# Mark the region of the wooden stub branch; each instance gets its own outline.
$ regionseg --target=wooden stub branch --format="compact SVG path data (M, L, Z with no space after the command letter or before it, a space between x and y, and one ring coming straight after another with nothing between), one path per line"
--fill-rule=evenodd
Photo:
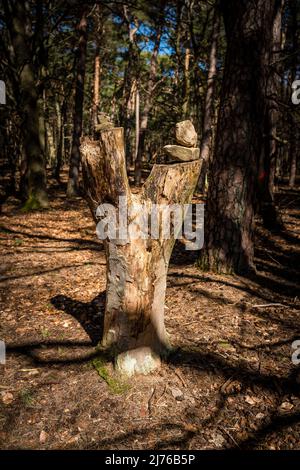
M139 228L138 222L133 227L126 240L116 238L106 238L104 242L107 264L107 278L106 301L102 347L114 347L119 353L117 360L117 367L128 375L138 372L147 373L159 366L161 356L168 345L164 323L164 312L167 270L175 239L175 233L168 239L164 239L160 226L157 240L150 237L135 239L135 230ZM152 171L144 185L140 194L132 194L128 182L125 159L123 128L104 129L100 134L99 141L84 140L81 145L83 178L87 199L94 218L99 204L109 204L119 211L120 195L126 200L129 216L128 222L134 222L142 214L136 205L141 204L147 218L154 204L168 205L177 204L183 205L190 202L198 179L201 163L199 159L191 162L159 165L154 165Z

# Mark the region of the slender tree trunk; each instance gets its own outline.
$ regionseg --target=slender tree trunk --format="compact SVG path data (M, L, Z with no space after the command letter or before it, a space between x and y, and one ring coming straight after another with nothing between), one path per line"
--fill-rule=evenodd
M295 140L296 136L295 137L294 132L291 137L289 150L290 156L290 163L289 182L289 186L290 188L294 188L296 180L297 166L297 149L295 144ZM295 131L296 133L296 128Z
M66 115L66 102L64 101L61 107L57 100L55 104L56 109L57 123L57 136L56 159L56 163L53 177L60 183L60 171L62 166L64 149L64 127Z
M100 92L99 94L100 88L100 49L98 44L97 43L96 53L95 51L94 68L94 82L93 103L92 115L93 129L93 133L95 133L95 130L98 122L97 117L97 115L99 110L100 98Z
M137 76L138 60L138 48L135 39L138 28L138 19L130 15L127 5L123 7L124 15L124 19L126 20L128 28L128 38L129 42L128 53L128 62L124 74L123 99L122 98L123 104L121 110L121 123L125 130L125 142L127 162L128 169L133 160L133 154L131 148L131 121L134 110L133 105L135 94L135 89Z
M140 97L139 88L139 84L138 82L136 87L135 106L135 135L136 139L135 146L135 161L136 161L138 154L139 148L140 128Z
M104 240L107 265L107 278L106 301L102 346L115 348L120 354L116 363L122 371L130 375L135 372L147 373L158 366L158 357L168 345L164 323L164 308L166 285L166 278L169 261L175 240L175 234L167 239L163 239L161 223L158 238L140 238L136 236L140 221L139 216L148 218L154 204L176 204L184 204L190 202L197 180L201 164L200 160L169 165L155 165L140 194L134 196L130 190L126 172L123 129L117 128L100 132L100 142L85 141L82 145L83 163L83 179L89 204L94 217L98 205L107 201L118 211L120 207L120 195L124 198L128 208L130 221L134 222L126 240L117 234Z
M19 110L20 115L23 122L22 127L24 149L26 160L26 170L23 181L22 189L26 191L23 197L26 201L25 208L30 209L43 208L48 206L48 198L46 190L46 181L45 158L43 147L43 137L40 126L40 121L42 114L40 107L39 96L37 88L37 72L32 60L32 53L30 47L31 35L31 26L24 2L16 2L12 5L5 0L3 4L9 30L14 53L15 64L19 78L18 82L20 99Z
M46 119L42 125L45 126L45 145L44 143L46 158L47 164L53 169L55 165L56 161L56 154L55 137L56 139L55 132L56 130L52 128L50 124Z
M153 103L156 75L157 77L158 54L160 45L162 29L162 23L157 31L155 43L150 63L150 70L145 100L144 106L142 114L141 119L139 134L139 142L137 155L135 161L135 182L138 186L141 184L142 170L142 161L145 145L145 139L148 126L149 113L150 113Z
M96 30L96 45L94 63L94 72L93 95L92 118L92 124L93 134L95 135L96 128L98 121L97 116L99 111L100 97L100 91L101 69L100 45L103 35L103 21L101 7L99 3L96 7L94 18L95 18Z
M190 81L190 69L191 51L189 47L186 47L185 53L184 68L184 94L183 98L182 115L184 119L188 118L189 114L190 102L190 94L191 90Z
M279 212L275 204L274 193L274 183L276 168L278 145L276 137L277 131L277 124L279 112L277 102L277 98L280 92L279 69L281 46L281 28L282 18L283 0L277 0L277 10L274 19L272 35L268 58L268 70L265 71L266 75L261 85L266 87L266 91L265 102L266 115L265 120L265 141L262 154L262 159L260 175L260 202L259 206L264 226L269 229L281 229L283 225Z
M211 40L211 47L209 57L209 63L207 79L207 87L205 101L203 124L202 137L200 149L200 156L203 161L200 178L199 177L198 188L202 191L204 190L206 177L207 172L211 146L212 144L212 129L214 114L214 95L216 83L217 69L217 60L218 58L217 53L220 28L220 13L218 4L217 3L214 10Z
M214 158L211 166L207 204L205 235L205 247L200 261L203 268L215 270L219 272L245 274L254 271L253 231L259 157L263 143L263 132L265 115L261 75L267 70L266 57L272 36L275 0L221 0L221 7L224 19L227 41L227 49ZM256 70L256 77L252 74Z
M82 11L82 15L78 27L79 36L78 55L76 74L75 103L73 122L72 146L70 159L69 176L67 191L67 197L76 197L79 193L79 182L80 160L80 140L82 132L83 114L84 87L86 64L87 38L87 11L85 6Z
M290 110L289 115L289 187L292 188L294 187L296 182L297 164L297 155L298 145L299 126L296 125L294 115L292 110ZM298 14L298 8L299 2L296 0L291 1L291 7L292 23L291 28L292 44L293 60L291 74L291 82L297 79L297 74L299 62L299 56L298 21L299 23L297 12Z
M181 59L180 45L181 43L182 21L182 14L183 4L182 0L177 0L176 5L176 21L175 42L175 52L176 56L175 73L175 84L177 88L177 92L179 85L180 81Z

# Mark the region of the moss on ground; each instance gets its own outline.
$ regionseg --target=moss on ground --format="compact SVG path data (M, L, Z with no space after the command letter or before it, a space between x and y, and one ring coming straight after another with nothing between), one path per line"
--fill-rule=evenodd
M117 394L122 394L129 390L129 385L125 382L116 377L112 377L110 374L108 369L107 369L105 361L101 358L97 356L92 362L93 367L95 368L98 374L107 384L112 393Z

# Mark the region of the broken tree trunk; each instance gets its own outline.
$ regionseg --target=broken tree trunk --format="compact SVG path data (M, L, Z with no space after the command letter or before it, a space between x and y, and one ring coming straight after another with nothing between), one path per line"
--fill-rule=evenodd
M107 278L106 301L102 346L107 348L114 347L120 355L117 360L117 364L122 371L129 375L135 372L147 373L159 365L159 358L168 347L168 343L164 322L164 310L167 269L177 233L181 226L173 227L170 238L165 237L161 215L157 218L158 222L155 238L151 238L148 232L142 237L137 236L142 220L148 220L154 207L158 207L159 214L175 203L181 205L190 203L202 163L199 159L191 162L161 165L154 165L151 173L139 194L133 194L130 189L127 176L124 146L124 128L114 128L101 131L99 141L83 140L81 147L84 185L88 202L95 220L98 206L108 204L117 211L124 209L124 200L127 208L129 228L126 237L119 237L119 233L114 236L108 236L104 241L107 265ZM120 230L121 221L119 217L116 224Z

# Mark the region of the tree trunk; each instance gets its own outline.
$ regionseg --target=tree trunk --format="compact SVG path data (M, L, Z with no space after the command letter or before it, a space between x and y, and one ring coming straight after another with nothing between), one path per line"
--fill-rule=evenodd
M294 133L291 137L290 152L290 164L289 183L289 187L294 189L296 180L297 164L297 156L296 147L294 139L295 139Z
M64 101L61 107L57 100L55 104L56 109L57 123L57 136L56 159L56 163L53 177L60 183L60 172L63 160L64 146L64 127L66 115L66 102Z
M164 323L164 307L167 271L170 257L175 242L174 235L169 239L164 239L161 234L161 224L158 239L148 238L134 238L140 222L139 216L148 218L153 204L164 204L165 209L169 204L181 204L189 203L195 187L201 165L200 159L192 162L167 165L155 165L140 194L131 194L126 172L124 145L123 128L116 128L101 132L100 142L84 141L81 148L83 159L83 178L87 199L94 217L99 204L108 202L116 209L120 208L120 197L124 198L128 207L129 219L132 228L126 239L115 236L104 240L107 265L107 283L104 328L102 345L106 347L115 347L119 353L126 353L118 357L118 364L126 373L131 374L126 365L126 358L131 361L137 361L139 371L146 372L153 367L149 364L157 364L157 356L161 355L168 344ZM147 366L147 358L151 359Z
M260 191L259 212L262 217L264 226L268 229L273 230L282 228L283 224L274 199L274 184L278 147L278 143L276 138L278 117L279 113L277 101L280 91L279 68L281 49L281 26L282 20L283 0L277 0L277 10L273 20L273 27L267 62L264 72L266 76L262 78L262 87L265 87L266 95L261 98L265 100L265 129L264 134L265 140L262 154L262 159L260 171L259 186Z
M175 39L175 54L176 58L175 63L175 78L176 92L178 92L180 82L181 62L181 46L182 24L182 15L183 7L184 3L180 0L176 0L176 16Z
M136 160L138 155L139 149L140 129L140 97L139 88L139 84L138 82L136 87L135 104L135 162Z
M134 101L136 82L137 72L139 57L139 53L136 41L136 35L138 28L138 19L129 13L128 6L124 5L123 10L124 18L127 23L129 45L127 54L128 58L128 62L124 74L123 98L122 99L123 103L121 109L121 124L125 130L125 140L127 163L128 170L133 160L133 154L131 150L131 120L134 109L132 105Z
M299 138L299 127L296 123L297 119L294 113L294 109L289 111L289 170L289 187L292 188L294 187L296 182L297 166L297 154ZM298 8L297 7L299 3L297 0L293 0L290 5L292 18L291 23L292 52L293 56L291 75L291 82L293 83L297 78L298 67L299 61L299 36L298 32L299 28L298 25L299 21L297 16Z
M214 10L213 21L213 27L211 37L211 45L209 57L209 65L207 79L207 87L205 99L205 103L203 125L202 137L200 149L200 156L203 161L200 178L199 179L198 186L199 190L203 192L204 190L210 152L212 141L212 130L214 111L214 94L216 82L217 70L217 52L220 29L220 16L219 7L217 3Z
M93 104L92 114L93 132L95 136L96 127L98 122L97 117L97 115L99 110L100 96L99 90L100 86L100 49L98 44L97 43L96 53L95 51L94 68L94 83Z
M100 81L101 71L100 48L100 43L102 39L103 35L103 20L101 8L100 4L97 4L96 7L94 18L96 26L96 45L94 63L94 74L93 95L92 118L92 124L93 134L95 137L96 127L98 122L97 117L99 111L100 97Z
M155 81L157 73L157 67L158 55L161 38L162 29L162 25L160 25L156 35L155 43L150 63L150 70L143 112L142 113L139 134L139 142L137 155L135 161L135 182L137 185L141 185L142 169L142 161L145 145L145 139L148 126L149 113L152 107L155 87Z
M184 93L183 100L182 115L184 119L187 118L188 114L189 114L190 98L190 67L191 51L189 47L186 47L185 53L184 68Z
M31 40L31 26L24 2L15 2L13 6L9 5L7 1L4 1L4 8L14 53L15 66L18 74L18 81L20 101L19 104L19 112L23 122L22 127L24 150L26 158L26 173L24 176L22 187L27 191L23 196L27 200L25 204L26 209L33 209L48 207L48 198L46 190L46 181L45 158L43 150L43 137L40 127L40 121L42 113L39 103L39 97L37 89L37 72L32 60L32 53L29 45Z
M67 191L67 197L76 197L79 193L79 181L80 159L80 140L82 132L83 112L84 90L84 85L86 65L87 37L87 13L86 8L84 6L78 28L79 35L78 58L76 74L75 103L73 122L72 146L70 159L69 176Z
M221 4L224 20L227 39L227 49L214 156L210 172L205 233L205 246L200 260L203 268L216 270L217 272L246 274L254 270L253 232L255 197L257 186L258 162L263 142L263 134L265 113L261 77L257 74L264 73L267 65L265 62L272 35L272 22L275 0L254 0L250 2L245 0L223 0Z

